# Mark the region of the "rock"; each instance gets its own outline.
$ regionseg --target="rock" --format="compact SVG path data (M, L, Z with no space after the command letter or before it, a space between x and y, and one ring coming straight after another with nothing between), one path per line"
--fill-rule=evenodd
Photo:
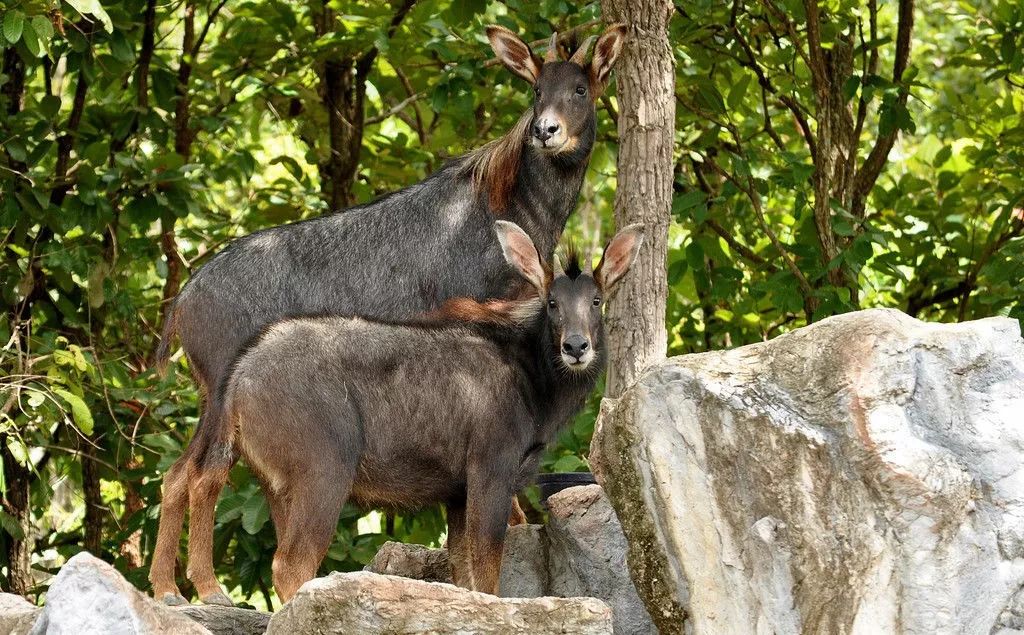
M499 591L500 597L541 597L547 594L547 567L542 525L525 525L508 526L505 541ZM452 583L451 570L447 550L389 541L382 545L373 559L363 570L375 573L400 576L423 581Z
M287 604L271 618L267 635L382 633L404 634L421 633L439 634L528 632L537 634L576 633L583 635L612 633L611 609L601 601L591 598L502 598L459 588L449 584L427 582L366 572L336 573L307 582Z
M0 593L0 633L12 635L25 635L29 633L39 614L43 610L21 596L7 593Z
M499 593L501 597L512 598L516 597L532 598L559 594L550 592L548 584L547 549L545 542L545 527L540 525L523 524L509 527L506 534L499 585ZM587 596L590 594L582 593L578 596Z
M566 488L548 498L549 519L547 526L550 583L547 589L548 594L562 597L585 596L598 598L608 603L613 610L614 632L618 635L653 634L657 632L631 580L626 560L627 544L617 517L608 499L599 484Z
M188 605L173 608L173 610L182 613L203 626L214 635L262 635L266 631L270 618L270 614L250 609L212 605Z
M433 549L419 545L389 541L383 544L365 570L381 574L403 576L419 580L450 583L452 579L451 567L447 551L443 549Z
M516 525L508 528L504 549L499 594L504 598L571 597L594 597L608 603L613 608L615 635L646 634L655 632L652 622L631 581L625 559L627 544L615 513L599 485L566 488L548 499L550 514L549 525ZM395 575L421 580L450 582L450 568L446 550L389 542L382 546L366 570L377 573Z
M988 633L1016 627L1022 613L1017 595L1024 584L1024 350L1018 322L1002 317L952 325L926 324L893 310L870 310L833 317L770 341L729 351L675 357L648 371L621 397L595 437L603 462L602 479L629 541L629 561L637 587L661 633Z
M46 603L31 633L35 635L76 635L87 633L110 635L210 635L210 631L186 616L149 598L137 590L111 566L86 552L82 552L69 559L52 582L46 597Z

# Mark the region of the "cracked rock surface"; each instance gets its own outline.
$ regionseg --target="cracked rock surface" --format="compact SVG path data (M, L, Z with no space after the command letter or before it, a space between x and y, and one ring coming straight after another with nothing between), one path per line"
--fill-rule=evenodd
M1024 624L1020 589L1024 583L1024 345L1017 320L994 318L959 324L926 324L893 310L869 310L833 317L765 343L730 350L672 358L647 372L598 423L592 454L601 458L598 476L615 507L629 543L629 563L638 590L662 633L1010 633Z

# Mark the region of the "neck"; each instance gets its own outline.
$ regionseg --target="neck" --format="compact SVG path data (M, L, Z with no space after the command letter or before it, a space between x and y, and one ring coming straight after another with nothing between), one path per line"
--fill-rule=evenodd
M588 165L595 138L594 124L592 120L590 125L580 134L575 149L562 154L554 155L541 152L526 141L511 198L505 216L526 230L533 240L543 260L549 260L555 249L569 216L576 207Z

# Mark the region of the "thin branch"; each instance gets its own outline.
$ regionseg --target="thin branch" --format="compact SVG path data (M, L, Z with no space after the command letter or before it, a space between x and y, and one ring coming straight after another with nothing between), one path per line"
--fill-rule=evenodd
M855 175L851 212L854 216L862 217L864 213L866 197L876 182L888 158L889 153L899 132L894 126L888 134L879 136L864 163ZM904 72L908 65L914 19L914 0L899 0L899 10L896 46L896 53L893 65L893 83L901 84ZM901 85L898 92L897 103L901 106L905 106L909 93L909 87Z
M798 281L805 298L812 298L813 289L804 274L797 266L791 255L773 230L768 225L761 202L760 196L754 187L749 176L747 184L742 183L730 173L719 166L711 156L704 155L704 160L713 169L747 195L753 206L758 223L782 258L787 268Z
M192 55L194 61L197 58L208 33L217 16L228 0L221 0L209 13L206 21L201 31L192 48Z
M416 93L399 102L386 111L380 113L364 120L364 125L370 125L380 123L404 110L405 108L423 97L425 93Z
M357 82L361 83L367 76L379 52L378 48L374 46L367 51L360 57L356 63L356 72ZM392 18L387 31L386 37L390 40L396 31L415 4L416 0L402 0L402 3L396 11Z

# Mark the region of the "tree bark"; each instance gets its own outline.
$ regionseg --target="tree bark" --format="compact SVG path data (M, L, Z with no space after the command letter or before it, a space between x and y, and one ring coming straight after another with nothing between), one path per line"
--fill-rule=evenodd
M645 229L645 239L637 260L608 305L606 318L607 346L610 360L605 396L616 398L648 365L664 358L668 349L665 320L667 291L667 234L671 213L675 108L674 87L675 83L674 62L666 26L674 8L670 0L602 0L602 12L606 23L623 22L628 25L628 36L615 70L619 111L617 128L620 142L614 216L617 227L641 222Z
M328 156L318 166L321 183L321 194L332 212L352 205L355 201L352 191L358 167L365 123L365 109L366 81L379 51L375 46L356 58L333 58L325 60L317 69L320 82L319 92L326 114L328 125ZM335 13L321 0L312 0L311 7L315 31L318 37L328 34L334 27ZM415 4L415 0L401 0L397 5L387 31L388 39L392 36Z
M31 556L33 549L31 534L32 528L29 503L29 488L32 476L30 470L19 463L8 449L8 435L0 433L0 459L2 459L5 488L3 495L3 510L13 518L22 531L22 536L13 536L8 533L3 536L4 554L8 570L5 591L25 596L32 587L31 570Z

